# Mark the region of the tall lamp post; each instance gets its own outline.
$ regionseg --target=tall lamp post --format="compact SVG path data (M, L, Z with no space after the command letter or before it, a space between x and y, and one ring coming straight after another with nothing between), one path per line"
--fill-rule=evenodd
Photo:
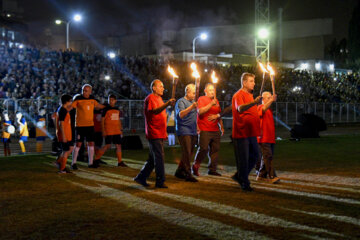
M195 46L196 40L200 38L202 40L206 40L208 36L207 35L206 33L202 33L201 35L197 36L193 39L193 60L195 60Z
M66 49L69 49L69 33L70 23L73 21L78 22L82 20L82 16L79 14L75 14L72 19L71 19L68 21L59 20L59 19L54 22L59 25L60 24L65 23L66 25Z

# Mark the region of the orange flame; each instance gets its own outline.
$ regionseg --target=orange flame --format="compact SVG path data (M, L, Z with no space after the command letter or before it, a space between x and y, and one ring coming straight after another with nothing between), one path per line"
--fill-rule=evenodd
M259 65L263 72L268 73L268 71L265 67L261 62L258 62Z
M215 85L218 81L219 80L215 73L215 71L212 71L212 76L211 74L212 81Z
M170 67L170 64L167 69L170 74L171 74L173 78L179 78L179 76L177 75L172 67Z
M197 69L197 67L195 63L193 61L190 66L193 71L192 74L192 76L196 79L200 78L200 75Z
M273 69L268 62L267 67L268 72L269 70L270 76L274 76L275 74L274 70Z

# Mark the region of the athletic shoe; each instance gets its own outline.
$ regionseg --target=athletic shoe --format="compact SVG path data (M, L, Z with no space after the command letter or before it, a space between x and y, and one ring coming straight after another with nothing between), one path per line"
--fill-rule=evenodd
M221 176L221 174L215 171L208 171L208 175L219 176Z
M198 167L197 169L193 164L192 169L192 174L196 176L200 176L198 171Z
M163 183L164 184L156 184L155 187L157 188L161 188L166 189L169 187Z
M257 181L269 182L269 179L263 177L257 176L256 178L256 182Z
M270 182L274 184L279 183L280 182L280 178L278 177L272 177L274 178L270 178Z
M186 176L183 170L178 168L175 173L175 177L179 178L180 179L186 179Z
M63 171L65 171L67 173L72 173L69 169L65 167Z
M60 174L64 174L68 173L64 170L61 170L56 173Z
M247 192L251 192L255 190L251 187L249 186L241 186L242 191Z
M90 165L88 165L88 168L98 168L98 166L94 163Z
M145 181L147 180L142 180L138 177L135 177L133 180L139 184L145 187L149 187L150 185Z
M198 182L198 180L192 176L190 175L186 177L185 181L190 182Z
M99 160L94 160L92 166L93 164L96 168L100 166L100 164Z
M76 164L72 164L71 167L72 170L78 170L77 164L75 163Z
M98 160L99 164L102 164L107 165L107 162L104 161L100 159Z
M122 161L118 163L117 166L120 167L129 167Z

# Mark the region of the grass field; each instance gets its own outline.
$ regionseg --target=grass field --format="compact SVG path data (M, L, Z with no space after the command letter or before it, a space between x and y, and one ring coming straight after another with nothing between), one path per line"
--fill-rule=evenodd
M146 189L134 183L132 179L138 172L147 156L149 150L123 151L124 160L130 167L117 169L115 155L112 151L102 159L109 163L97 169L88 169L85 163L80 163L80 169L72 174L59 175L52 164L56 158L48 155L13 156L8 158L0 158L0 239L242 239L360 239L360 135L347 135L345 136L328 136L317 139L305 139L298 142L286 141L279 141L275 150L275 166L282 180L279 184L259 183L251 175L251 181L255 191L250 193L243 193L237 183L230 179L231 174L235 171L233 149L231 143L222 143L220 155L220 167L223 177L214 177L206 175L206 164L202 167L198 183L189 183L176 179L173 175L180 157L180 147L165 148L166 160L167 184L170 189L154 189L154 173L149 180L151 187Z

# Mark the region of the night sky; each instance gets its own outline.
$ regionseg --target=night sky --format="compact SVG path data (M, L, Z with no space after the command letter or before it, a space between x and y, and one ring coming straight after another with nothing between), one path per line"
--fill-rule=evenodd
M254 0L227 0L217 1L212 0L202 1L190 0L176 1L154 0L150 1L146 0L139 1L139 0L71 0L18 0L24 8L24 17L27 22L36 26L45 26L53 23L56 18L69 18L73 13L78 12L82 13L84 17L84 21L80 24L72 26L72 28L81 27L82 30L94 36L120 35L141 32L145 27L154 26L166 29L178 29L182 27L190 27L212 25L223 25L247 23L254 23ZM318 18L334 18L334 36L338 39L347 37L348 23L357 0L271 0L271 20L277 20L277 10L280 6L284 9L283 16L283 21Z

